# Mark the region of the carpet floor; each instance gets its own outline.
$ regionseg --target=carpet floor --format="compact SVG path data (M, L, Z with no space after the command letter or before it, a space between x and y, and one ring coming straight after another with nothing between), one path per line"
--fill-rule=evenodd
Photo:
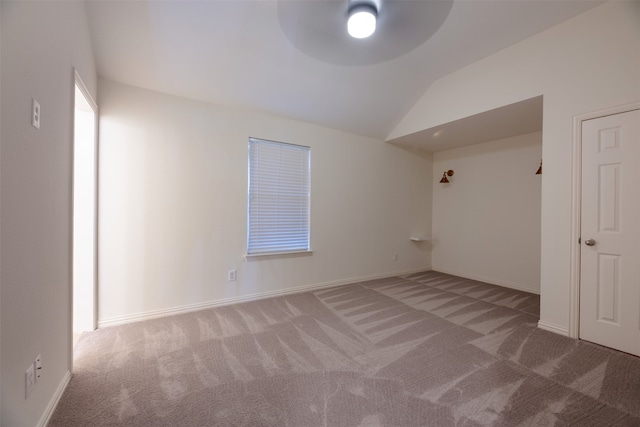
M435 272L427 272L403 277L394 277L257 301L101 329L81 335L74 353L74 374L48 426L52 426L417 426L640 426L640 358L538 329L539 296Z

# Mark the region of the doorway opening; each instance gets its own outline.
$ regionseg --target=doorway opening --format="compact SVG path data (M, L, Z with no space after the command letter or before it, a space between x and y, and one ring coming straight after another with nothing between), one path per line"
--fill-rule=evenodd
M97 284L97 117L97 106L76 71L75 75L73 171L73 329L73 346L82 332L95 330L97 321L97 306L96 302Z

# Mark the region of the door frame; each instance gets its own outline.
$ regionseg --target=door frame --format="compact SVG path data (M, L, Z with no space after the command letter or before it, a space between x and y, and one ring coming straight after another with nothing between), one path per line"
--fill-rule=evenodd
M581 236L581 214L582 192L582 125L584 121L628 112L640 109L640 101L607 108L573 117L573 138L572 142L571 177L571 244L570 263L569 328L568 332L570 337L579 339L580 325L580 289L581 283L580 279L581 263L581 246L578 242Z
M75 159L75 148L76 144L75 135L75 95L76 85L94 111L95 118L94 125L94 138L95 154L94 161L95 179L94 204L95 208L94 227L94 261L93 284L94 288L92 305L93 307L93 315L92 324L94 331L97 327L98 313L98 303L97 299L98 285L98 199L99 184L98 182L99 174L98 168L99 128L99 108L94 98L82 79L76 68L74 66L72 69L72 109L72 142L71 163L72 167L71 180L71 219L70 236L71 246L70 267L71 275L70 310L70 322L69 326L70 336L73 337L74 329L74 324L73 320L74 312L74 294L75 284L73 280L74 262L74 226L73 221L75 193L74 185L75 173L74 163ZM70 342L70 362L71 372L73 372L73 339Z

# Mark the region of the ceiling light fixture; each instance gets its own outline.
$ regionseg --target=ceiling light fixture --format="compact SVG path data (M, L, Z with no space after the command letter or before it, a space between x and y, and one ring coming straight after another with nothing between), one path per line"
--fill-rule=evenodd
M372 3L354 3L349 9L347 28L350 36L356 38L365 38L370 36L376 31L377 9Z

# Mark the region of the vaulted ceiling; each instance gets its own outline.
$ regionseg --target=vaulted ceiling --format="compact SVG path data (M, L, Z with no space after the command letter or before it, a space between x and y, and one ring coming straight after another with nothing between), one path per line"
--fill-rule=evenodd
M267 0L133 1L92 0L87 2L87 11L98 71L101 77L131 85L217 104L253 109L384 140L434 80L557 24L601 3L583 0L502 0L381 0L378 29L372 37L358 41L346 34L347 0L311 0L271 1Z

